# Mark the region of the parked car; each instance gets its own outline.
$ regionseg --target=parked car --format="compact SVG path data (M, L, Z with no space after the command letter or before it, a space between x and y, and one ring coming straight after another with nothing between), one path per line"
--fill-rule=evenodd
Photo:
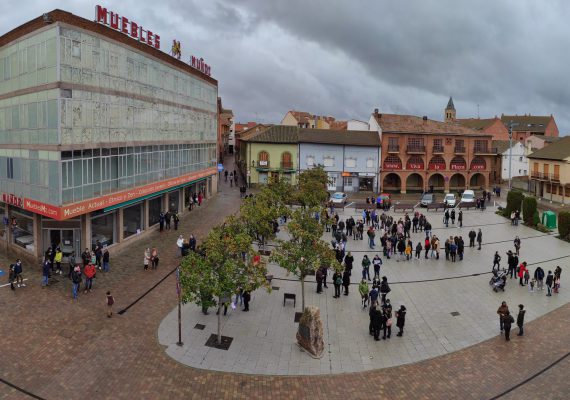
M347 194L343 192L336 192L331 196L330 200L331 200L333 204L346 204L347 200Z
M445 195L444 200L446 207L455 207L456 203L456 198L454 194L450 193L449 193Z
M431 204L435 202L435 197L434 193L423 193L420 199L420 206L427 207L428 204Z
M470 203L475 202L475 194L473 190L465 190L462 195L461 198L461 202L464 203Z

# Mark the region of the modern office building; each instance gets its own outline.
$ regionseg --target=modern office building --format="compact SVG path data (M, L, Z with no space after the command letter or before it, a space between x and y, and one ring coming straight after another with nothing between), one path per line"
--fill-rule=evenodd
M114 246L143 235L156 225L161 211L171 210L184 211L191 195L200 191L208 198L216 189L217 81L209 76L209 67L200 62L194 67L160 50L160 36L117 14L97 6L95 20L91 21L61 10L54 10L0 36L0 212L3 222L0 238L16 251L38 257L53 243L62 247L65 256L91 246L98 241L103 245Z

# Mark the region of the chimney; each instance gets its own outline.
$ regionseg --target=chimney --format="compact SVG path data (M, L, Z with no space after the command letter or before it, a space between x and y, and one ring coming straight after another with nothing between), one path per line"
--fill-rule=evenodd
M378 116L379 110L380 109L376 108L374 110L374 115L377 116Z
M427 116L423 116L423 121L427 121L428 119L428 117Z

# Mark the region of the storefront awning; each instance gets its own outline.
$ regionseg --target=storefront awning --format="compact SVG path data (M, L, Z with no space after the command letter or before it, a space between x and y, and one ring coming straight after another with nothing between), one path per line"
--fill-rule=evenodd
M207 179L207 177L202 178L198 179L176 186L163 190L128 201L111 206L103 209L103 212L107 212L111 211L140 202L141 201L158 196L159 195L173 191L185 187L189 186L197 182L202 181Z

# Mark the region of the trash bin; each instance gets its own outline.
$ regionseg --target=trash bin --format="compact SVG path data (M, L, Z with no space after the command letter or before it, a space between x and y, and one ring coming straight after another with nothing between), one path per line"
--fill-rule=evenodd
M556 228L556 215L554 212L550 211L544 211L542 215L542 224L547 227L547 228L552 229Z

